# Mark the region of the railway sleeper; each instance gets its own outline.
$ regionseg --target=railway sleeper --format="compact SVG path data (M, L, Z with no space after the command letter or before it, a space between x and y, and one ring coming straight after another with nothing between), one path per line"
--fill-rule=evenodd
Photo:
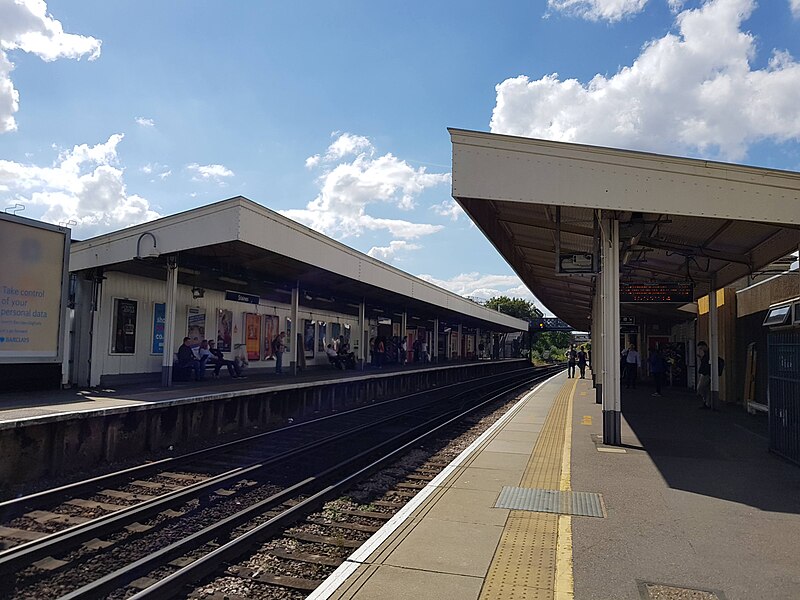
M283 535L289 538L307 542L325 544L337 547L358 548L363 544L363 540L351 540L341 537L325 536L300 532L290 532Z
M364 532L370 533L374 533L378 531L379 527L354 523L334 521L330 522L323 519L307 518L306 522L317 525L328 527L338 528Z
M275 575L248 568L239 568L237 569L231 569L231 572L238 577L250 581L257 581L268 584L299 590L304 591L314 591L324 580L314 580L282 575Z

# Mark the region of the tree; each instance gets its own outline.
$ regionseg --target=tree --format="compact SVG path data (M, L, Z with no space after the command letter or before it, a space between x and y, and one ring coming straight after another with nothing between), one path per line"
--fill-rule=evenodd
M510 298L506 296L493 297L486 301L485 306L496 310L502 313L528 321L534 318L542 316L542 312L535 307L534 303L520 298Z

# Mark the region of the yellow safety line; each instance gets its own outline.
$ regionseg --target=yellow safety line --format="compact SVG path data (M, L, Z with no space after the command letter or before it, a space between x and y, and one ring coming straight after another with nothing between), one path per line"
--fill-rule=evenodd
M574 600L573 562L572 533L571 526L571 515L559 515L556 555L555 591L554 600ZM560 484L560 491L571 491L571 450L572 428L573 404L578 381L576 378L568 401L565 427Z
M571 518L562 515L511 510L502 536L488 570L480 596L481 600L573 600ZM520 483L521 487L570 490L570 468L572 420L572 409L577 383L566 381L557 394L541 430Z

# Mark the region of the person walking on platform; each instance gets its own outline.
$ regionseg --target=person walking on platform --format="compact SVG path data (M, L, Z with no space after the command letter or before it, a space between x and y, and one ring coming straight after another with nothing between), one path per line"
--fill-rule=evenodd
M698 408L708 410L712 409L711 395L710 354L708 346L706 342L700 341L697 346L699 362L698 373L697 394L703 403Z
M276 336L272 342L273 350L276 360L275 374L283 374L282 365L283 355L286 349L285 342L286 333L282 331Z
M585 372L587 361L587 356L583 346L580 346L579 350L577 353L577 365L579 369L580 373L580 378L585 380Z
M667 363L662 354L659 346L657 344L648 357L648 363L650 372L653 376L655 387L655 392L651 395L658 397L662 396L661 389L667 369Z
M641 359L635 344L632 343L627 350L625 357L625 369L624 373L625 377L625 389L636 389L638 370L641 366Z
M577 362L577 354L574 343L570 347L567 353L568 367L568 378L575 378L575 369Z

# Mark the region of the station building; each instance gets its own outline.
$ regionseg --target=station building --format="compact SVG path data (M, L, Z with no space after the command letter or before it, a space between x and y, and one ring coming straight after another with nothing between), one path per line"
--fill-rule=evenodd
M70 280L71 334L64 383L91 386L153 381L171 385L173 354L187 335L195 347L203 338L214 340L228 359L246 361L251 372L267 371L276 365L271 342L280 331L288 333L284 367L289 370L331 366L325 351L328 344L349 343L361 366L370 361L369 340L381 335L390 343L405 337L409 363L414 359L414 341L424 341L432 362L488 358L494 349L502 355L512 348L505 340L527 330L528 324L440 288L368 256L240 196L72 244L69 261Z

